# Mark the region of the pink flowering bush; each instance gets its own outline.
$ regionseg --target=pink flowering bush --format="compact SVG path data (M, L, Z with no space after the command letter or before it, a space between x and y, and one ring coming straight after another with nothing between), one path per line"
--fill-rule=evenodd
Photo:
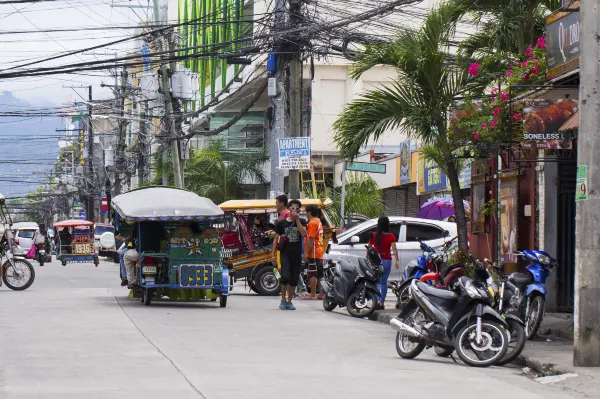
M537 41L536 46L529 46L525 51L520 60L514 60L507 70L483 99L467 99L452 117L450 121L455 141L468 145L474 146L476 153L478 147L506 142L510 141L511 124L520 123L524 117L518 112L510 112L510 98L509 87L513 87L512 93L529 90L526 88L514 87L540 84L545 81L546 64L545 55L546 39L542 36ZM481 64L473 63L468 68L468 74L474 78L485 72L485 67L480 68Z

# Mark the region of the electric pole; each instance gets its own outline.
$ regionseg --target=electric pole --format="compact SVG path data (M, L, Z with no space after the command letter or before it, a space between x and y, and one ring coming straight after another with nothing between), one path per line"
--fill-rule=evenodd
M146 158L145 160L146 146L146 128L147 102L143 102L143 105L141 102L140 107L144 107L140 114L140 118L143 122L140 122L139 136L138 140L139 142L138 165L138 186L142 187L144 184L145 166Z
M88 184L89 190L87 194L86 208L86 216L87 220L94 221L95 188L96 184L95 180L93 164L93 130L92 109L93 111L92 102L92 87L91 84L88 88L88 162Z
M176 188L183 188L179 150L178 143L175 139L177 135L176 132L171 91L170 79L168 65L164 58L163 52L165 47L169 48L169 40L166 47L164 44L164 38L162 36L157 39L161 60L160 66L162 81L162 87L165 104L165 119L170 137L170 141L174 180ZM160 20L160 10L158 0L153 0L154 19L156 26L164 22ZM163 185L166 177L163 174ZM164 11L166 15L167 10Z
M600 291L600 275L598 271L598 255L600 251L600 215L598 211L600 207L600 139L597 133L598 123L600 119L600 71L598 67L600 56L600 48L598 41L600 34L600 6L597 1L581 1L580 10L581 35L580 76L580 113L578 141L578 191L583 183L588 199L577 201L576 232L576 258L574 320L574 366L600 366ZM583 174L587 180L587 185L582 182ZM587 172L583 170L582 166L587 166Z
M288 94L289 102L289 137L300 137L302 134L302 95L301 91L303 74L301 55L301 47L297 39L290 40L289 81L289 90ZM291 28L295 28L299 26L301 22L301 0L289 0L289 19ZM299 175L301 170L290 170L289 179L289 192L291 198L300 198L301 189Z
M127 122L124 117L125 113L124 107L125 105L125 99L127 76L127 70L125 66L121 74L121 82L120 89L115 87L120 111L120 117L118 121L118 139L114 162L115 175L114 179L115 196L121 194L122 190L122 185L120 177L121 171L127 167L124 155L125 143L125 127Z

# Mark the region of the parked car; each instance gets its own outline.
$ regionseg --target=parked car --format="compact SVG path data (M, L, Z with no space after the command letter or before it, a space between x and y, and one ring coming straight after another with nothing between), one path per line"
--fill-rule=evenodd
M363 215L355 213L351 213L346 216L345 220L344 227L339 229L340 233L343 233L348 230L368 220L369 220L369 218Z
M33 239L35 232L39 229L39 225L34 222L19 222L12 225L12 229L15 242L15 247L13 253L18 256L25 256L33 244Z
M119 263L119 255L117 251L117 247L115 238L114 233L115 230L113 225L108 224L95 224L94 229L94 233L95 247L97 248L99 256L111 258L115 263Z
M398 270L392 269L389 280L400 280L405 267L411 260L415 260L421 253L420 245L416 238L421 239L436 250L442 247L444 242L457 234L457 228L455 223L425 219L391 216L390 221L390 230L398 239L397 245L400 266ZM358 265L358 258L365 257L366 253L365 245L367 245L369 239L376 230L378 220L374 218L357 225L347 230L338 237L338 244L331 242L328 247L328 253L327 258L335 261L340 258L350 260L353 264Z

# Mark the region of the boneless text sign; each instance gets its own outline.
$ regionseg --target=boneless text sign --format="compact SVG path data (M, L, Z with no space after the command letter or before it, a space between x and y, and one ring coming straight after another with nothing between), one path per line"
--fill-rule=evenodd
M310 138L306 137L300 137L298 138L284 138L278 140L279 150L279 169L310 169Z

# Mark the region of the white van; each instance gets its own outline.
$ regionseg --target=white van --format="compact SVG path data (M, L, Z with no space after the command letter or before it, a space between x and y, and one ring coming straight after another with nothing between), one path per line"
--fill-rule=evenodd
M26 255L29 250L33 244L33 239L35 232L39 229L39 225L34 222L19 222L12 225L12 229L15 241L15 245L14 252L15 255Z

